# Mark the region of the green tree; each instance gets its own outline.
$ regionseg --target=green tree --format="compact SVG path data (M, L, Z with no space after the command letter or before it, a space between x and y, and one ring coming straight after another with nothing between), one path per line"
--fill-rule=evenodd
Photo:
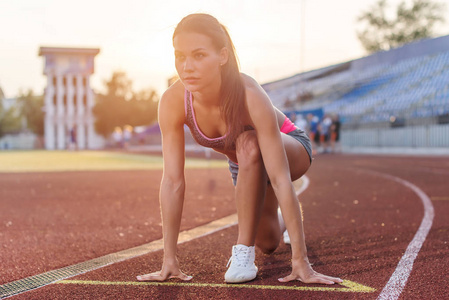
M20 112L18 111L17 107L11 107L7 109L4 108L3 99L4 98L0 97L0 138L7 134L16 133L20 131L22 127L21 118Z
M432 0L422 0L402 1L396 9L395 17L388 16L389 8L386 0L379 0L375 5L371 7L366 11L362 12L357 21L362 24L363 29L357 31L357 35L364 48L370 53L395 48L410 42L426 38L430 38L435 36L435 25L445 21L444 15L445 7L442 3L433 2Z
M18 101L20 108L20 112L22 116L26 119L27 128L31 131L38 136L44 136L44 115L45 115L43 110L44 106L44 98L42 95L38 96L34 95L33 91L30 89L25 93L21 91L19 93Z
M151 89L134 92L132 88L132 81L128 79L126 73L122 72L114 72L109 80L105 82L106 90L106 94L98 94L96 98L96 104L93 109L93 112L96 117L95 130L101 135L108 138L116 126L122 127L126 125L137 126L148 125L154 122L157 117L157 105L158 97L154 90Z
M130 102L132 108L131 110L132 112L128 119L131 122L127 123L132 126L148 125L154 123L157 119L158 94L152 89L145 89L138 92L133 93L133 97Z

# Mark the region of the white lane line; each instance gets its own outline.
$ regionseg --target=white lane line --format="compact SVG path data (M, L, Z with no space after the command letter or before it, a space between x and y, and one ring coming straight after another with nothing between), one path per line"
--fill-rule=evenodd
M434 209L431 201L427 195L419 188L413 184L403 179L390 175L373 171L362 170L371 173L372 173L397 182L407 187L416 193L421 200L424 207L424 216L420 226L414 237L408 246L404 254L398 264L394 272L380 294L377 299L387 299L389 300L398 299L402 292L412 271L414 261L416 258L432 226L434 215Z

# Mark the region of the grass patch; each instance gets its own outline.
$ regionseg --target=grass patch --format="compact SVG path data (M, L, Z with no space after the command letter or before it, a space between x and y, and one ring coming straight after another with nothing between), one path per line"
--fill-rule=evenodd
M162 157L158 156L126 153L120 152L96 151L0 151L0 172L44 172L67 171L88 171L119 170L143 170L162 169L163 164ZM200 159L189 159L186 159L186 168L219 168L228 166L225 161Z

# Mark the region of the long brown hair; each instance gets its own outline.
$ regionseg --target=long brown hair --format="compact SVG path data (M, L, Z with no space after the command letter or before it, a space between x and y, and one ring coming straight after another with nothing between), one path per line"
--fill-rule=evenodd
M245 87L240 74L239 65L235 49L227 29L224 25L220 24L216 18L207 14L192 14L183 18L179 23L174 31L173 40L177 34L184 32L193 32L205 35L209 37L218 51L225 47L228 49L228 60L221 68L221 74L220 103L221 114L225 121L227 130L227 136L225 144L225 149L231 149L235 147L235 142L238 136L244 129L243 119L247 114L247 109L245 103Z

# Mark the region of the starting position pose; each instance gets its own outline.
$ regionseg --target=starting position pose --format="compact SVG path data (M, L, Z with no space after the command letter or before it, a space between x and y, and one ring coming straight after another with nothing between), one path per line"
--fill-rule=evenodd
M265 253L271 253L278 247L283 231L287 228L289 233L292 253L292 273L278 280L284 282L299 280L303 282L328 284L341 283L341 279L319 274L313 270L308 260L300 207L292 182L302 176L311 165L311 144L304 131L299 129L280 111L273 106L267 95L258 83L247 75L240 73L234 47L226 28L213 17L206 14L193 14L183 18L174 31L173 40L176 68L180 79L163 94L159 106L159 123L161 128L164 166L160 190L160 200L163 224L164 250L162 270L137 277L139 281L163 281L172 277L190 281L191 277L181 272L177 256L177 245L184 199L185 183L184 171L185 157L184 124L188 125L193 136L199 144L226 155L234 183L238 217L238 243L232 247L231 263L225 275L225 281L231 283L247 282L255 278L258 270L255 263L255 244ZM278 218L278 206L283 214Z

